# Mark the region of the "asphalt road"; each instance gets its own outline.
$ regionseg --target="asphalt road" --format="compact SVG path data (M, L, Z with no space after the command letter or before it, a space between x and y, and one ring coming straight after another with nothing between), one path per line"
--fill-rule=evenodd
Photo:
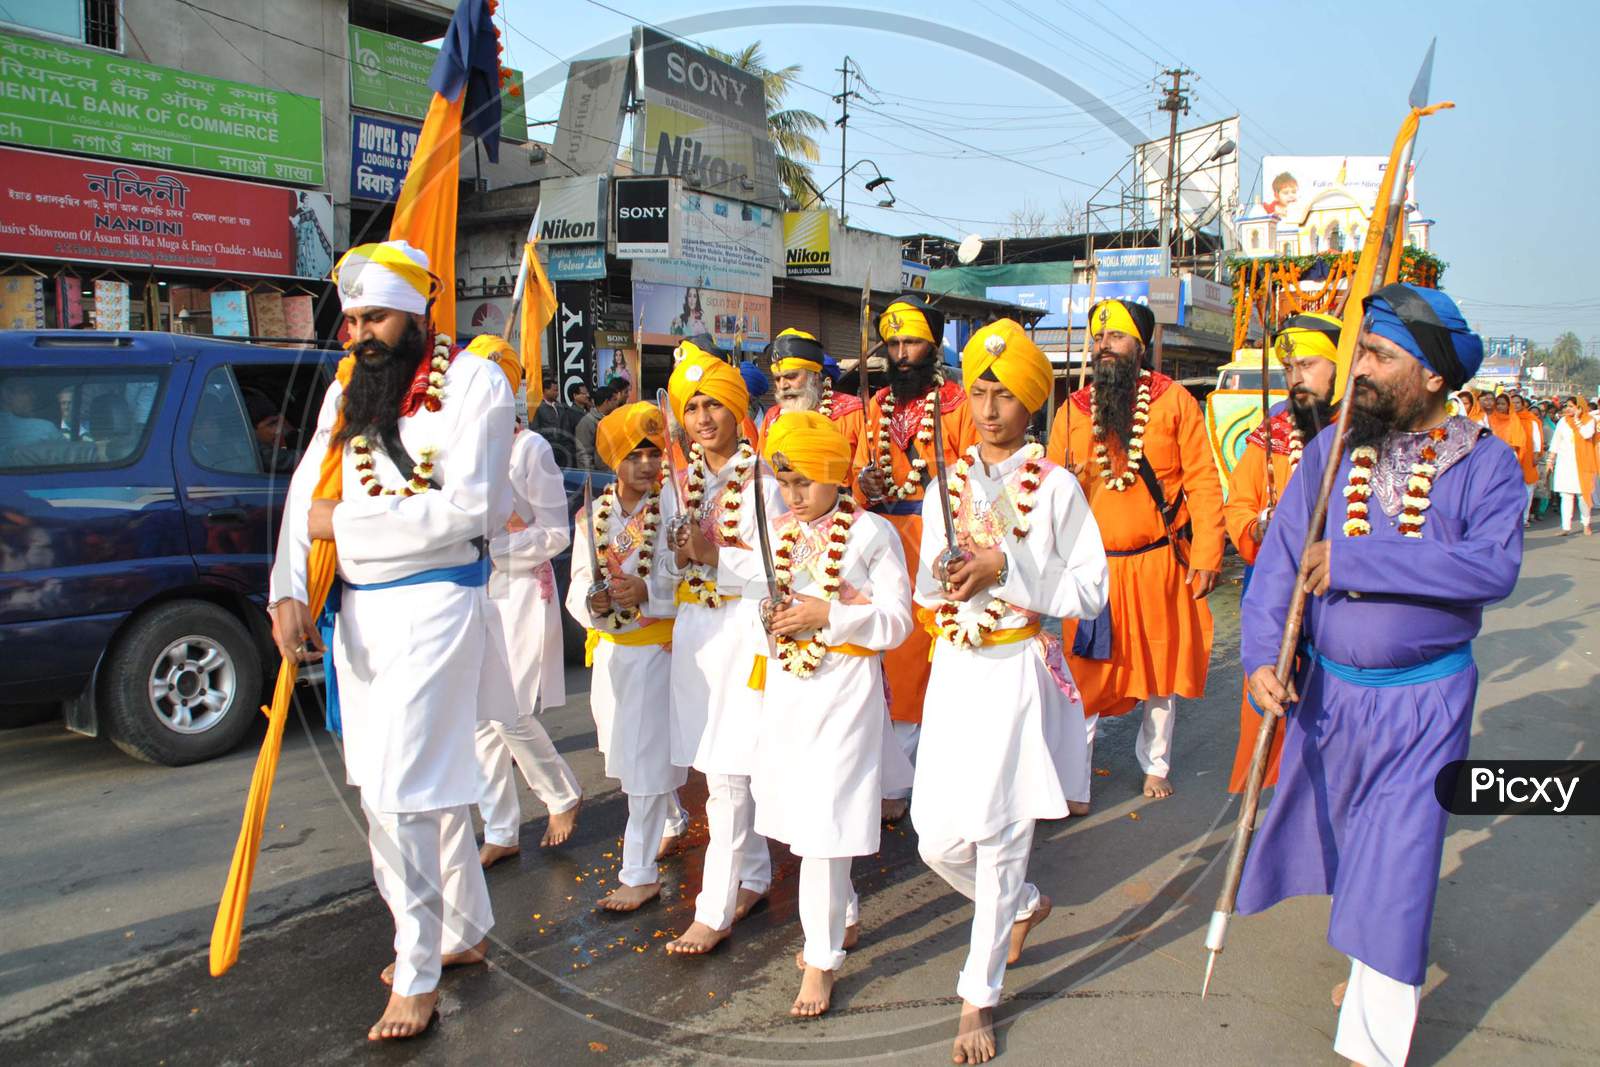
M608 916L592 907L616 877L625 802L602 772L582 694L544 720L589 792L578 833L563 849L538 850L544 812L525 791L524 853L489 873L496 916L492 966L451 973L442 983L441 1022L427 1038L403 1046L369 1048L363 1036L385 1000L375 975L391 957L389 916L372 888L362 826L333 744L321 730L293 722L282 758L239 965L219 981L207 975L206 948L257 744L207 765L169 771L132 762L112 748L39 723L0 734L0 1060L13 1063L306 1064L365 1059L380 1062L654 1063L848 1061L947 1063L971 908L919 863L910 825L886 832L882 854L855 862L865 936L842 970L829 1017L802 1024L786 1014L796 989L795 860L776 845L773 896L708 959L669 959L661 945L689 923L705 832L666 864L664 900L630 917ZM1215 594L1218 623L1210 696L1179 709L1174 799L1153 803L1140 797L1131 718L1103 726L1092 816L1039 826L1030 875L1058 906L1006 979L1000 1062L1333 1064L1331 990L1348 966L1324 941L1328 902L1304 898L1235 924L1208 1000L1199 1000L1204 928L1220 880L1223 846L1237 808L1224 793L1238 722L1237 584ZM1593 1063L1600 1059L1600 1018L1594 1010L1600 839L1594 817L1456 818L1450 823L1413 1064ZM1474 756L1554 759L1593 751L1596 731L1600 539L1558 539L1548 523L1531 533L1522 579L1512 599L1492 610L1476 649L1481 674ZM685 799L698 814L704 787L694 777Z

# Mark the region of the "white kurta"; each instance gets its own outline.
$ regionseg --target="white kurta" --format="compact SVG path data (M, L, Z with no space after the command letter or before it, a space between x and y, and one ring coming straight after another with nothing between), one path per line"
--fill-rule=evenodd
M334 636L348 782L361 788L365 802L382 812L418 812L476 803L480 784L473 737L481 709L477 694L488 642L486 590L440 582L370 592L346 588ZM462 354L447 369L442 408L399 419L399 436L415 459L425 447L436 449L434 479L439 488L411 497L365 494L348 445L343 460L343 499L333 516L340 579L363 585L394 580L432 569L472 563L480 557L480 545L504 525L513 507L507 472L515 420L512 396L503 373L478 357ZM327 392L316 433L290 482L269 597L307 599L308 511L342 391L336 382ZM375 445L374 470L382 486L399 487L409 478Z
M1553 492L1586 495L1594 490L1594 486L1582 486L1580 482L1577 448L1595 448L1596 420L1593 416L1580 421L1576 433L1566 417L1560 420L1552 437L1552 453L1554 460L1551 488Z
M920 838L982 842L1015 822L1066 817L1066 802L1088 800L1091 782L1079 700L1063 692L1049 666L1069 678L1058 644L1041 637L965 651L937 638L924 711L911 813ZM1102 611L1108 594L1107 562L1097 524L1077 482L1064 470L1046 462L1025 539L1018 540L1010 530L1015 517L1009 504L995 508L1009 484L1014 495L1023 462L1021 451L986 473L983 464L972 464L960 524L969 528L981 545L998 534L1010 567L1006 582L960 605L961 617L977 619L992 596L1009 605L996 629L1022 628L1044 617L1094 618ZM932 610L945 601L930 568L945 547L945 529L936 491L924 500L920 566L916 579L916 602Z
M509 469L514 513L525 527L511 533L502 528L490 542L494 569L488 585L488 599L495 610L489 620L503 646L519 714L559 706L565 702L562 626L552 559L570 544L565 487L548 441L534 431L520 430L513 439Z
M662 645L626 646L602 639L595 645L590 704L607 776L619 780L625 794L641 796L668 793L686 781L686 769L672 762L670 703L663 698L663 683L670 676L671 652ZM651 572L645 580L650 598L639 619L617 627L599 619L602 631L627 634L659 619L671 619L675 613L674 595L677 578L669 569L672 554L664 522L658 525ZM623 510L620 500L613 504L608 535L610 544L602 565L613 579L637 575L640 560L641 522L650 498L642 498L631 512ZM586 604L594 573L591 561L592 527L587 511L580 511L576 519L567 611L588 630L598 628Z
M881 657L828 653L812 676L800 678L783 669L779 658L769 654L752 791L756 804L756 832L787 843L796 856L833 858L869 855L878 850L881 824L882 773L887 719ZM856 514L844 553L840 599L830 605L828 624L818 635L828 646L850 644L880 652L900 646L912 629L910 583L899 535L887 520L865 511ZM792 591L798 595L819 596L831 515L806 526L794 549ZM791 514L773 522L772 542L775 550L784 531L799 523Z
M736 542L719 546L718 589L732 599L715 609L696 603L680 605L675 626L671 674L672 762L710 774L750 775L754 762L761 694L748 688L747 681L755 656L765 652L764 634L759 623L758 604L765 591L765 576L758 548L753 479L745 479ZM722 492L737 466L732 460L708 480L702 503L701 527L715 543ZM762 483L769 520L786 511L770 471L764 468ZM674 515L674 498L669 495L663 505L663 530L667 529Z

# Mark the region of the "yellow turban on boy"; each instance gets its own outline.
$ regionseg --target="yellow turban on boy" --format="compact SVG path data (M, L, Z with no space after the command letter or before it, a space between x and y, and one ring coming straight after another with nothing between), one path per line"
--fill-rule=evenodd
M1280 359L1317 357L1337 362L1337 352L1342 323L1337 317L1317 312L1303 312L1290 317L1281 328L1277 338L1277 351Z
M886 342L894 337L909 337L934 342L935 338L927 317L922 310L905 301L895 301L888 306L880 317L878 323L879 336Z
M664 451L666 447L665 431L660 413L653 403L637 402L620 407L600 420L596 428L595 449L602 461L615 472L628 455L647 441Z
M749 397L747 388L738 370L688 340L677 346L681 356L669 379L668 392L674 414L681 423L688 402L695 394L703 394L733 411L737 419L746 419Z
M523 371L521 361L514 349L503 339L492 334L484 334L476 337L467 345L465 352L482 358L499 366L509 382L513 395L519 390L523 379Z
M831 419L816 412L806 411L792 411L781 414L769 428L763 454L776 469L779 465L775 457L781 455L786 465L813 482L841 485L848 481L853 453L847 440Z
M976 330L962 351L963 381L968 390L987 372L997 380L1031 411L1039 411L1048 399L1053 378L1052 366L1042 350L1031 340L1022 326L1013 319L1003 318Z

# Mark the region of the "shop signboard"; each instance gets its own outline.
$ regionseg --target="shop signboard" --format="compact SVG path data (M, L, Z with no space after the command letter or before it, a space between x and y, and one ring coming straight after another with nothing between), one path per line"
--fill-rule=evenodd
M603 175L587 175L542 180L539 184L539 242L546 246L603 244L607 237L607 178Z
M741 292L766 297L771 296L773 269L781 248L780 212L764 206L684 189L677 197L669 214L677 219L678 237L677 250L669 257L637 260L632 277L637 281L698 286L728 292Z
M1090 285L1085 282L1071 285L1017 286L988 286L985 291L986 298L1047 310L1047 315L1036 323L1036 329L1080 329L1087 326L1090 303ZM1107 299L1123 299L1149 305L1149 281L1119 282L1097 281L1094 289L1096 301Z
M615 183L615 208L614 229L617 257L625 259L665 258L674 255L678 248L679 215L674 209L677 199L674 179L668 178L645 178L633 177L618 179Z
M70 45L43 42L0 32L0 139L30 146L312 186L325 182L321 102L316 98L164 68Z
M1169 250L1158 248L1126 248L1122 249L1099 249L1094 251L1094 261L1098 279L1101 283L1138 281L1169 274Z
M787 277L828 276L832 274L830 212L820 209L786 212L783 217L783 226L785 261L785 273Z
M931 268L925 264L912 260L901 260L901 277L900 282L902 291L919 291L925 289Z
M748 294L724 292L693 286L635 281L633 287L633 313L642 322L641 333L645 344L672 345L685 338L704 333L711 334L722 347L731 348L742 331L745 351L749 352L764 346L770 338L770 298Z
M352 198L390 202L397 200L420 136L420 127L352 113L351 143L350 194Z
M549 153L574 174L609 173L622 148L621 141L625 114L623 105L628 85L630 61L627 57L573 60L570 64L553 145Z
M547 273L552 281L598 280L607 276L607 266L604 245L574 245L553 247L548 250Z
M558 306L554 322L557 332L558 388L561 402L570 405L575 391L580 386L594 387L596 370L595 323L593 308L594 285L589 282L568 282L555 285Z
M247 275L325 279L332 265L332 205L325 194L153 168L0 147L0 172L6 175L6 188L0 196L0 255L73 261L162 267Z
M435 47L361 27L349 26L351 106L420 120L425 117L434 95L428 81L439 52ZM510 70L510 81L504 83L501 96L502 115L501 138L520 142L528 139L524 96L519 92L524 78L520 71ZM508 91L511 86L519 87L516 95Z

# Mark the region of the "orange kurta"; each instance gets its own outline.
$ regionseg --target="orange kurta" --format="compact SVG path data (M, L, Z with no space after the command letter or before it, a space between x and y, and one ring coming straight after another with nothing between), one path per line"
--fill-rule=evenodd
M833 396L830 418L845 437L853 453L859 452L859 443L865 423L860 399L854 395L835 392ZM765 412L760 430L759 451L764 453L767 437L772 425L783 411L776 403ZM853 491L857 466L853 464L848 479L844 484Z
M1053 462L1082 467L1080 482L1092 507L1108 555L1112 633L1110 659L1101 661L1069 656L1068 662L1088 715L1121 715L1146 698L1173 695L1198 698L1204 693L1213 635L1213 620L1206 602L1193 599L1186 572L1169 546L1139 552L1167 535L1154 501L1140 479L1122 493L1107 487L1095 462L1088 388L1077 391L1058 413L1050 435L1048 455ZM1159 372L1152 377L1152 399L1143 450L1170 506L1182 490L1184 499L1171 524L1175 530L1192 523L1189 565L1193 570L1219 570L1226 538L1221 488L1199 405L1186 390ZM1127 457L1113 450L1113 471L1121 473ZM1064 639L1070 644L1077 623L1063 622ZM1070 409L1070 451L1066 426Z
M1530 430L1525 421L1515 413L1491 413L1489 417L1489 427L1494 434L1512 448L1521 467L1525 485L1532 485L1538 480Z
M929 654L932 638L918 625L903 644L884 655L884 669L889 688L891 717L894 721L921 723L924 696L931 666ZM871 509L887 518L900 535L913 585L919 565L919 552L922 529L921 509L925 491L934 483L935 466L930 443L923 458L928 462L926 478L917 491L902 501L885 501ZM952 468L962 452L978 442L964 390L955 382L945 382L941 393L942 428L946 464ZM859 470L877 458L877 431L881 418L881 403L888 393L887 387L874 394L864 419L864 428L857 445L855 467ZM893 483L902 484L912 469L905 448L918 448L914 440L924 403L919 400L910 405L896 404L897 409L912 407L919 413L904 447L894 439L885 437L893 465Z
M1266 465L1268 454L1265 435L1258 428L1248 439L1244 451L1231 474L1225 510L1225 518L1228 535L1246 564L1253 565L1260 547L1257 531L1259 514L1267 505ZM1240 735L1229 780L1229 792L1242 792L1246 784L1261 716L1243 695L1240 708ZM1272 445L1273 499L1281 499L1290 476L1289 441L1292 419L1285 411L1271 419ZM1284 732L1280 725L1274 736L1263 786L1273 786L1277 779Z

